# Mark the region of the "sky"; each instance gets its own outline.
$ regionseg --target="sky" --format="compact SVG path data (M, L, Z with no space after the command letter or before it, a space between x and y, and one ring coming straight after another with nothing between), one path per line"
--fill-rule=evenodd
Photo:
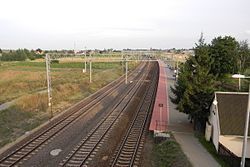
M202 31L208 44L214 37L229 35L234 37L238 40L246 40L250 41L250 0L0 0L1 7L0 12L0 48L5 49L13 49L22 48L35 49L39 48L44 49L74 49L78 50L86 48L91 49L98 49L111 48L115 49L132 48L190 48L194 47Z

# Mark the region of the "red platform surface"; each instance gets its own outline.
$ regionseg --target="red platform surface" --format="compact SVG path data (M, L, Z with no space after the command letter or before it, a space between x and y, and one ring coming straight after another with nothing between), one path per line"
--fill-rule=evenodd
M152 131L166 131L167 127L168 115L168 103L167 84L167 80L166 76L165 67L164 63L162 61L158 61L159 65L159 79L157 91L152 115L149 130ZM161 106L163 107L160 107Z

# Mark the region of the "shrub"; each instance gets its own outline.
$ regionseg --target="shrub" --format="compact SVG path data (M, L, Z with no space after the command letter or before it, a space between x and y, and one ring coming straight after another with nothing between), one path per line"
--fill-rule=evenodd
M53 59L55 60L51 60L51 63L54 64L59 64L59 60Z

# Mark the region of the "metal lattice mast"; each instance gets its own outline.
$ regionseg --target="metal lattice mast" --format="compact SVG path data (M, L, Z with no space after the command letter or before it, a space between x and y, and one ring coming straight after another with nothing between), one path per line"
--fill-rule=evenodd
M51 114L51 118L53 117L52 106L52 95L51 82L50 67L50 58L49 54L46 54L46 69L47 79L47 83L48 99L48 105L51 109L51 113L49 114Z

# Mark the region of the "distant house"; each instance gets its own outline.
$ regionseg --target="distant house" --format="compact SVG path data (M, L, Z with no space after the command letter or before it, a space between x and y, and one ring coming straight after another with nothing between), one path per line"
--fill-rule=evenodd
M230 92L215 92L214 100L210 108L209 122L212 126L212 133L211 138L214 145L219 154L220 154L225 158L229 160L232 166L239 166L242 153L243 138L244 134L246 114L247 110L248 98L248 93ZM249 166L250 150L250 137L248 140L246 160L247 164L246 166ZM250 135L250 129L247 134Z
M37 49L36 49L35 53L40 55L45 53L39 48Z

